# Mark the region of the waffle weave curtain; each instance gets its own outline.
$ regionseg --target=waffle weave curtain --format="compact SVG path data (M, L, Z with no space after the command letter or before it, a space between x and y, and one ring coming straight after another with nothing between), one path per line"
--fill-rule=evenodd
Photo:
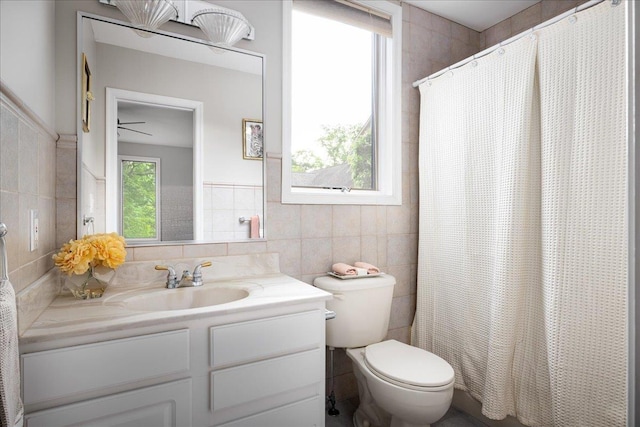
M515 415L524 425L568 427L624 426L626 422L627 221L626 214L625 28L624 7L604 2L502 48L481 59L420 86L421 100L419 171L420 175L420 220L417 307L412 333L412 344L440 355L452 365L456 374L456 388L467 391L482 403L483 413L493 420Z

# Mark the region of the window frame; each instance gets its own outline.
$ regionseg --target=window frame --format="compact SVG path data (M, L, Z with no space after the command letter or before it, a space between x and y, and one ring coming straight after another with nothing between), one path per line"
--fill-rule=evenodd
M377 190L364 190L342 191L338 189L328 189L301 187L291 187L291 99L292 89L291 85L292 51L291 47L292 31L292 0L284 0L283 5L283 75L282 130L283 137L282 168L282 204L342 204L365 205L402 205L402 146L401 115L402 19L402 7L386 1L359 0L355 2L365 7L387 13L391 18L393 37L387 42L391 48L391 58L385 58L386 63L379 80L385 82L384 88L385 94L379 106L378 134L376 162Z
M162 229L161 224L161 158L130 155L118 155L118 165L119 195L118 217L119 215L118 226L119 234L124 235L124 188L123 190L124 182L122 174L122 163L126 161L135 162L154 163L155 167L156 213L156 238L125 238L127 244L134 243L147 243L160 242Z

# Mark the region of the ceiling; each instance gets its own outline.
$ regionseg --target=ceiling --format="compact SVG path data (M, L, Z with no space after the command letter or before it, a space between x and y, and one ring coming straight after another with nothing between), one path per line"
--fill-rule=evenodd
M483 31L492 26L508 18L541 1L542 0L404 0L404 2L415 6L458 23L479 32Z
M193 147L193 111L172 107L124 101L120 100L118 104L118 117L123 127L135 130L118 129L118 142L124 142L181 147ZM150 133L152 135L145 135L134 131ZM135 124L124 124L130 122L144 122Z

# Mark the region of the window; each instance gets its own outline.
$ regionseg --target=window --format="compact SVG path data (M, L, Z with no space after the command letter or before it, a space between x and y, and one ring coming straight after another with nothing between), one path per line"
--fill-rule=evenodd
M283 144L283 203L380 204L401 204L401 134L400 129L401 7L388 2L339 0L292 0L284 3L285 33L284 37Z
M121 225L120 232L126 240L146 241L160 240L160 199L159 195L160 159L129 156L119 156L121 184Z

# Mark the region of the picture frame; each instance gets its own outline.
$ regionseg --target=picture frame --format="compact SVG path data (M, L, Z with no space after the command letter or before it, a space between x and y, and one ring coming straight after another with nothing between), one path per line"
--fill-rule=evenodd
M83 131L86 133L90 132L91 102L94 98L91 91L91 85L92 81L90 68L87 59L86 55L82 52L82 65L81 69L82 77L81 82L82 86L81 105L82 110L81 114L83 126Z
M243 159L252 160L262 160L264 152L263 137L263 123L261 120L251 119L243 119L242 122L243 144Z

